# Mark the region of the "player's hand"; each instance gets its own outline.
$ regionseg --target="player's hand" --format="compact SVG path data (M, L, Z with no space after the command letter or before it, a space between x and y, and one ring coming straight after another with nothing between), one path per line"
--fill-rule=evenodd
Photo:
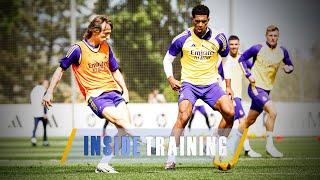
M48 119L48 117L46 114L44 115L43 116L44 119Z
M231 87L227 87L226 89L226 93L230 98L232 101L234 98L234 93Z
M254 77L252 76L254 75L252 75L248 77L248 79L251 85L255 85L255 81L256 82Z
M47 92L43 98L42 105L47 109L49 109L50 106L51 108L52 104L53 94L51 92L47 91Z
M291 73L293 70L294 69L293 66L289 65L285 65L284 67L283 65L283 69L285 73Z
M127 89L125 90L123 90L122 96L125 101L125 103L128 103L129 101L129 93Z
M181 86L181 83L174 78L175 77L170 76L168 79L170 85L173 90L176 91L180 90Z
M252 90L255 96L259 95L258 94L258 92L255 85L256 82L254 77L252 76L254 75L252 75L248 77L248 79L250 83Z

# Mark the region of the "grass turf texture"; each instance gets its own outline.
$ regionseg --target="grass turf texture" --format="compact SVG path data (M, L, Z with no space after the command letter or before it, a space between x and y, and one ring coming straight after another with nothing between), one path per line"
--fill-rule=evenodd
M303 138L285 138L280 142L275 142L276 146L285 154L284 158L278 159L272 158L266 154L264 149L265 141L262 139L254 139L250 142L252 147L263 155L263 158L256 159L243 157L243 152L236 167L230 171L222 172L213 168L211 158L203 156L201 160L194 160L188 157L178 157L177 170L169 171L164 170L165 157L161 158L156 158L155 162L144 159L128 159L122 160L116 159L110 162L120 174L94 174L96 163L90 162L84 162L68 163L64 166L60 166L59 162L66 144L66 138L50 138L50 147L43 147L41 140L36 147L31 147L29 138L0 138L0 179L63 179L67 178L86 179L104 179L108 178L117 179L196 179L273 179L320 179L320 142L314 137L305 137Z

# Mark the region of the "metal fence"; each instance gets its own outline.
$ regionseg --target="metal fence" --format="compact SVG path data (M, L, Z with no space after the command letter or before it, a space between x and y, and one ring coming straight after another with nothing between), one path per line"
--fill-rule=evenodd
M152 0L102 1L72 0L68 1L46 0L17 0L15 1L1 1L0 44L0 55L1 59L0 72L0 104L29 103L29 95L31 90L40 80L45 78L49 79L70 45L81 38L90 18L95 14L105 14L111 17L114 27L111 37L111 44L117 58L129 89L132 102L146 102L149 93L154 89L158 89L163 92L168 101L176 101L177 94L171 90L167 82L163 71L162 60L172 39L190 25L191 8L201 1L168 1ZM278 74L276 85L272 94L274 101L320 101L320 82L317 75L320 64L317 60L320 47L315 47L314 55L307 59L298 56L295 52L291 53L295 66L295 71L291 76L287 76L283 73ZM72 80L71 71L67 70L64 75L54 95L54 102L79 102L84 100ZM180 73L180 64L178 58L174 63L174 73L179 79ZM248 99L244 87L244 99Z

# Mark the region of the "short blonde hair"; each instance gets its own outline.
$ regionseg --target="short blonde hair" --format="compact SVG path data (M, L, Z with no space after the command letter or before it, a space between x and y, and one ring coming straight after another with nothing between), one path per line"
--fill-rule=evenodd
M279 28L277 26L273 25L269 25L266 30L266 34L267 36L268 32L279 31Z

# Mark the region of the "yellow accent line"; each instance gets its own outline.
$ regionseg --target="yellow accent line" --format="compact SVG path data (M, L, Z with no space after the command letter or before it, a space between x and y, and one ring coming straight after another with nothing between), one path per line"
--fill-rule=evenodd
M66 146L62 157L60 161L60 165L64 165L67 158L69 152L71 148L73 140L75 136L77 129L75 128L73 128L69 137L68 142Z
M242 137L241 138L235 154L230 164L232 168L233 167L235 166L235 165L238 161L240 154L242 150L243 144L247 136L248 128L246 128L243 133Z

